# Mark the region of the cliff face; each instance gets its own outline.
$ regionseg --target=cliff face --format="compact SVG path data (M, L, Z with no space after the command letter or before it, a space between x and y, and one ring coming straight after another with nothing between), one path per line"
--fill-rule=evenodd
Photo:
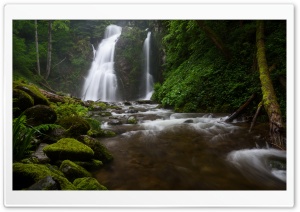
M122 29L122 33L116 45L115 52L115 70L117 75L118 81L119 90L121 99L126 100L134 100L139 98L139 88L143 72L142 65L143 61L142 55L143 43L146 36L146 32L136 27L125 27Z
M119 98L122 100L126 100L130 101L139 99L144 97L145 83L145 74L144 69L145 59L143 55L143 45L148 33L145 29L141 29L137 27L130 27L126 26L122 28L122 33L119 39L116 44L115 51L115 71L117 76L118 82ZM150 72L153 77L154 82L161 81L161 65L163 62L163 54L162 50L158 46L158 44L155 32L153 31L150 44Z

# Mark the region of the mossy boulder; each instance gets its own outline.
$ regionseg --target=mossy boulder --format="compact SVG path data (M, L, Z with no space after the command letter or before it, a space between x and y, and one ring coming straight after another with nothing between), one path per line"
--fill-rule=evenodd
M25 92L32 97L34 101L34 105L39 105L37 104L46 105L50 105L50 103L47 98L43 95L37 87L33 85L26 84L22 82L18 81L14 81L13 84L13 88L16 89L21 90Z
M15 116L19 116L22 112L28 108L32 107L34 104L34 99L27 93L21 90L17 89L13 89L13 102L14 114Z
M91 111L103 111L107 109L108 107L109 106L105 103L103 102L100 102L88 101L88 105Z
M129 116L127 120L127 124L137 124L137 120L135 116Z
M60 167L60 171L66 176L69 181L73 182L76 178L88 177L92 176L91 175L87 170L80 166L69 160L64 160L61 165Z
M52 177L55 181L59 183L59 189L64 190L76 190L76 188L67 178L63 177L63 174L56 170L55 172L45 165L37 164L32 164L14 163L13 166L13 190L17 190L26 189L28 188L39 181L47 177L48 176Z
M94 137L92 138L99 137L112 137L116 135L116 133L112 131L108 130L104 130L100 129L101 130L89 130L87 134L89 136Z
M75 138L81 135L86 135L89 130L90 130L90 126L88 122L83 118L79 116L76 116L72 117L67 117L62 119L57 123L66 129L66 132L69 137L75 137Z
M95 178L90 177L86 177L84 178L80 178L76 179L73 183L75 187L79 190L107 190L107 188L99 183Z
M94 156L94 151L88 146L82 143L75 139L71 138L62 138L64 139L60 139L57 143L51 144L47 146L43 149L44 153L52 160L50 161L65 160L76 160L87 161L91 160Z
M113 157L106 147L100 143L100 142L93 138L89 136L85 135L81 136L80 136L79 140L84 144L90 147L94 152L94 159L100 160L104 162L108 162L114 159L113 158Z
M26 115L27 120L27 124L33 126L37 126L43 124L54 124L57 118L56 112L50 107L45 105L36 105L34 106L29 108L24 111L24 115Z
M93 170L100 169L103 165L102 161L93 159L94 160L88 161L72 161L76 164L86 169L87 170Z

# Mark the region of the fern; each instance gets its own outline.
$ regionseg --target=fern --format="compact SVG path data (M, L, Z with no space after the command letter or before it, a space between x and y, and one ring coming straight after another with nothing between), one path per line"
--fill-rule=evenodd
M26 156L29 152L29 149L32 147L31 142L34 132L35 134L35 129L30 127L26 127L26 116L24 115L20 115L19 117L13 120L13 160L16 161L20 160Z
M29 151L32 147L32 146L31 142L34 136L38 134L43 134L42 132L50 129L54 129L60 127L59 125L51 124L45 124L34 127L28 126L26 124L26 116L22 113L19 117L14 119L13 122L13 159L14 161L18 161L22 159L28 155Z

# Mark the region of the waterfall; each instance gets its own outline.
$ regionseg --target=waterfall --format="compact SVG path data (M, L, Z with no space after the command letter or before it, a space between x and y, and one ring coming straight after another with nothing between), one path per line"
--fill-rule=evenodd
M145 77L145 81L146 85L145 88L144 99L149 100L150 100L151 97L153 92L153 78L150 72L150 42L151 32L148 32L147 37L144 42L143 51L144 56L145 60L144 69Z
M99 45L97 49L94 53L94 59L92 63L86 79L84 84L83 91L82 100L90 100L97 101L95 100L108 101L116 101L117 97L116 98L117 90L117 80L114 68L114 55L115 45L118 39L121 34L122 28L118 26L114 25L109 25L106 29L104 38Z

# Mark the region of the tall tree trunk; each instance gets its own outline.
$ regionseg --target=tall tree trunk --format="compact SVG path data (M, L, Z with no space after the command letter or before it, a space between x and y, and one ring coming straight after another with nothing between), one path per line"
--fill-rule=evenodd
M48 22L48 44L47 57L47 61L46 74L45 79L48 79L49 76L51 71L51 61L52 45L52 22L50 19Z
M36 52L37 68L37 74L40 75L40 68L39 55L39 51L38 38L38 34L37 27L38 29L37 20L35 20L35 36Z
M226 47L225 45L219 37L211 28L207 26L203 20L197 20L197 23L200 27L212 41L216 46L222 53L227 60L230 60L231 56L229 51Z
M269 119L270 129L269 134L270 132L270 142L276 146L282 148L280 149L285 149L286 145L284 141L283 134L283 128L284 130L281 114L280 107L278 103L270 76L267 63L265 50L264 37L264 21L257 21L256 41L257 51L257 59L260 76L261 86L263 96L263 100L262 100L264 107L267 112Z

